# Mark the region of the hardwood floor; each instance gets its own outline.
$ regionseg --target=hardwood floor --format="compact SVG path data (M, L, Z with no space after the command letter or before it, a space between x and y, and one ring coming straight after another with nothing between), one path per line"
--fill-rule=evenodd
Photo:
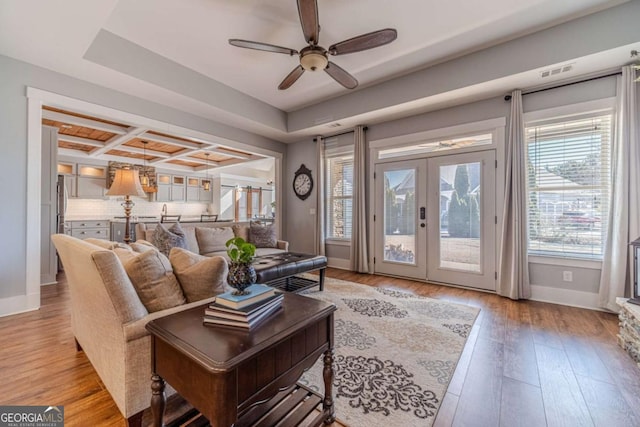
M611 314L536 302L514 301L491 294L388 277L364 275L328 268L327 276L374 286L410 291L420 295L481 307L481 311L470 336L440 409L435 426L639 426L640 422L640 370L625 352L617 346L617 317ZM41 310L0 318L0 405L65 405L66 426L125 426L124 420L84 354L76 351L70 327L67 287L63 281L57 285L43 287ZM169 417L182 413L188 406L179 399L170 399ZM150 414L145 413L144 426L150 423Z

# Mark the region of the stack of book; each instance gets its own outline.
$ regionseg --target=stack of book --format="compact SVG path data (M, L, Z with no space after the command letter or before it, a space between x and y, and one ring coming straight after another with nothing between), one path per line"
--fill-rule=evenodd
M284 295L273 288L262 284L255 284L246 289L251 292L247 295L236 296L231 291L217 296L215 301L210 304L205 310L204 323L211 325L218 325L250 329L261 323L281 308Z

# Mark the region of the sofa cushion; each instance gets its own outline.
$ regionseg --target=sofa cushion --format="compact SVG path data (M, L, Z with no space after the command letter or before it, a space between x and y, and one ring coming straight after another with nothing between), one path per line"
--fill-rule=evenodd
M226 279L228 272L228 267L225 259L217 256L213 257L206 257L181 248L173 248L170 253L170 261L187 300L187 302L193 302L214 296L227 291L229 289L226 283Z
M153 244L146 240L140 239L141 240L136 240L136 242L130 243L130 247L136 252L141 253L151 250L157 250L157 249Z
M127 264L129 262L134 258L139 255L139 252L135 251L131 248L127 249L123 248L114 248L113 251L119 259L123 266Z
M198 242L197 240L195 227L189 226L182 226L185 234L186 244L186 249L196 254L200 252Z
M245 225L233 225L232 227L235 237L239 237L243 239L244 241L248 242L249 240L249 226Z
M137 296L134 288L121 263L112 251L93 251L91 255L115 310L118 314L119 319L123 324L143 318L149 313ZM82 266L74 266L74 268L82 268Z
M186 300L176 277L173 272L170 262L166 256L155 250L150 250L135 256L123 265L142 303L150 313L184 304Z
M169 228L165 227L165 224L159 223L155 229L152 242L164 255L168 256L173 247L187 248L186 238L185 234L180 225L180 223L176 222Z
M201 227L196 227L195 230L200 254L204 254L214 252L226 250L226 242L235 237L232 228L228 227L207 228Z
M100 247L104 249L112 250L116 248L129 248L128 244L118 242L101 239L93 238L88 238L83 240Z
M277 243L276 230L273 224L264 224L257 222L251 222L249 230L249 242L254 244L258 248L277 248Z

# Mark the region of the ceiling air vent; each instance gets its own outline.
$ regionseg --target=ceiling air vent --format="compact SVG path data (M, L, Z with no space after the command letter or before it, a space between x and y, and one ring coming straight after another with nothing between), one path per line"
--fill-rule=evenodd
M540 73L542 78L545 78L551 76L558 75L558 74L567 72L572 70L573 66L573 64L567 64L551 69L545 70Z

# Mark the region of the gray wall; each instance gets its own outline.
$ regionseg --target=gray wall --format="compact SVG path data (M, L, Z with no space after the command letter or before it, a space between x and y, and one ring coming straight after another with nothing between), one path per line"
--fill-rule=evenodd
M283 178L283 188L281 193L284 197L285 220L284 233L285 237L290 243L290 250L311 253L315 253L315 240L316 214L311 214L311 209L316 209L317 204L316 199L317 195L318 181L316 143L311 138L293 144L289 144L286 157ZM314 180L314 188L310 196L305 200L300 200L294 193L292 185L295 171L303 164L312 171L312 176Z
M287 148L284 144L238 129L168 107L89 83L0 55L0 142L2 149L0 160L0 199L4 201L3 209L0 209L0 226L3 231L0 241L0 299L26 294L26 282L25 273L27 265L25 240L27 226L26 219L26 198L27 154L27 109L26 86L33 87L155 119L278 152L285 153Z
M501 96L493 98L370 126L367 132L367 141L371 141L467 123L501 117L509 118L510 103ZM614 97L616 93L616 76L586 82L523 96L523 105L526 112L533 111L605 98ZM531 263L530 268L532 284L542 286L595 293L598 289L600 269L559 266L549 264ZM291 242L298 241L314 241L314 217L308 215L309 208L315 207L315 199L301 202L289 191L286 228L288 238ZM289 145L288 153L287 182L291 182L294 172L301 162L307 164L315 164L316 158L315 145L308 140ZM344 246L327 246L327 256L349 260L349 248ZM563 282L562 271L573 271L573 282ZM304 245L304 248L314 249L312 245Z

